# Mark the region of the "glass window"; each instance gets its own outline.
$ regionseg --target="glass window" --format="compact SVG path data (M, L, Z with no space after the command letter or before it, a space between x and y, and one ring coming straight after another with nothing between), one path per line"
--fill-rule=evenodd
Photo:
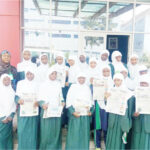
M81 17L80 15L81 19L81 23L82 29L93 30L105 30L106 28L106 19L107 3L105 2L100 2L96 1L92 0L94 1L89 1L83 0L81 4Z
M150 32L150 27L149 29L150 25L150 5L146 5L138 4L136 5L135 14L135 31L138 32Z
M135 0L138 2L143 2L150 3L150 0Z
M110 2L109 5L109 22L108 29L111 31L115 31L126 32L128 32L126 31L131 32L133 28L133 4L131 3L120 3Z

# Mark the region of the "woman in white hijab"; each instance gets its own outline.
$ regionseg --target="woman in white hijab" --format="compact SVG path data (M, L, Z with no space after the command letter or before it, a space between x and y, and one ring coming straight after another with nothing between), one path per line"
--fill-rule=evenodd
M34 70L36 68L36 64L32 63L31 60L31 52L28 50L24 50L23 53L23 61L17 64L18 79L18 81L21 80L25 79L25 72L28 68L29 67L33 67Z
M119 71L120 67L124 67L123 66L127 68L127 65L122 62L122 54L118 51L114 51L112 54L111 59L112 57L112 65L111 65L114 69L114 73L112 74L119 73Z
M38 99L39 100L39 104L41 108L41 112L40 117L41 117L40 126L40 149L42 150L47 149L60 150L62 149L61 144L62 146L61 139L61 116L62 110L65 104L63 99L61 85L57 80L57 71L53 68L52 68L49 70L48 71L45 83L40 87Z
M113 113L109 113L108 124L107 136L106 141L106 149L112 150L117 149L125 149L125 144L127 144L127 134L128 134L132 124L133 107L133 103L134 97L133 99L132 94L123 84L124 78L122 74L120 73L116 73L113 78L114 84L115 85L111 90L110 88L110 93L106 95L107 98L111 96L113 91L116 90L116 91L123 90L127 92L128 93L126 99L127 97L126 106L126 110L125 115L121 115ZM119 94L118 97L119 99ZM108 98L107 101L109 100ZM107 108L106 109L107 111Z
M67 101L66 106L68 109L69 117L69 121L67 139L66 146L66 150L76 149L77 150L85 150L89 149L90 131L90 122L92 113L92 109L93 103L90 88L85 84L86 76L84 73L79 73L77 76L77 82L76 84L72 84L68 92L67 97Z
M140 108L138 113L137 111L136 113L136 108L134 109L135 110L134 112L133 123L132 136L131 141L132 141L131 145L131 149L137 149L146 150L150 149L150 143L149 145L150 137L150 114L142 114L142 111L140 114ZM136 90L138 89L140 90L136 91L136 93L138 92L142 92L141 95L140 93L139 93L142 97L142 95L143 92L144 93L143 96L147 97L149 97L150 81L150 77L148 76L142 76L142 78L141 76L139 80L139 84L136 89ZM135 107L136 107L136 100L135 101ZM136 96L135 98L137 98ZM147 92L144 92L145 91Z
M103 131L104 137L104 142L106 143L107 130L108 124L108 114L105 109L106 105L106 103L105 99L101 99L99 100L95 100L95 127L96 133L95 131L96 148L99 149L101 148L101 140L102 142L101 135ZM104 82L105 84L105 91L109 91L107 90L113 87L113 81L111 75L111 70L109 65L104 65L101 69L102 73L101 74L100 80Z
M77 64L77 60L76 56L72 55L70 55L68 59L68 62L70 66L68 70L68 78L69 88L71 85L72 84L76 83L76 77L79 71L79 68Z
M88 81L87 80L88 85L89 85L93 84L93 80L94 78L98 78L99 76L99 71L97 65L97 59L94 57L92 57L91 59L90 57L88 69L87 71Z
M40 55L40 66L37 67L36 80L36 81L38 85L38 87L45 81L48 69L51 68L49 66L48 59L48 55L45 53L44 53Z
M37 88L35 80L35 71L32 67L30 68L26 69L25 75L25 79L18 82L17 87L15 100L19 107L18 108L18 148L19 150L30 149L37 149L38 139L37 140L38 130L38 120L39 122L38 114L38 110L36 110L36 114L33 114L35 112L35 108L39 107L38 106L37 99ZM30 110L30 114L25 115L23 115L27 113L28 109L33 109L31 110L33 111L32 115ZM22 108L24 105L24 111L23 108ZM26 103L29 102L31 103ZM27 106L28 104L28 108ZM30 108L29 107L30 105Z
M14 99L15 97L15 93L11 86L11 77L7 74L3 74L0 79L0 97L1 95L0 104L0 149L3 150L13 150L13 134L12 136L13 130L12 122L16 109L16 107Z

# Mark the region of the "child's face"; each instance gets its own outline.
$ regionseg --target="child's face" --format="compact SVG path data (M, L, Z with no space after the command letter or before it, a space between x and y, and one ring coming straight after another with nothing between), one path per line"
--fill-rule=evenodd
M63 57L59 56L56 58L56 60L58 64L62 64L63 62Z
M34 78L34 74L30 72L27 72L26 76L29 81L32 81Z
M41 57L41 61L43 64L47 64L48 62L48 57L45 55Z
M78 81L80 84L84 84L85 82L85 77L80 77L79 76Z
M10 63L11 56L7 53L3 54L2 55L2 61L7 64Z
M87 60L86 59L84 55L80 55L79 60L81 60L79 61L83 63Z
M92 61L90 63L90 67L93 68L95 68L97 64L96 62Z
M9 86L11 82L10 78L9 77L5 77L3 80L3 84L6 86Z
M109 77L110 75L110 70L108 68L104 68L102 73L103 73L104 78L105 77Z
M75 63L75 61L71 59L69 59L68 62L70 66L73 66Z
M134 57L130 59L130 61L132 65L136 65L138 61L138 59Z
M108 55L109 54L105 53L101 55L101 59L102 61L106 61L108 59Z
M122 56L117 56L116 59L118 62L121 62Z
M122 83L122 80L118 79L114 79L114 83L116 87L120 87Z
M124 77L125 78L126 78L128 74L127 73L126 71L122 71L121 73Z
M140 82L140 86L143 87L149 87L149 84L146 82Z
M53 81L56 80L57 76L57 72L55 71L53 72L49 75L49 79Z
M31 56L30 52L29 51L25 51L23 54L24 61L25 60L30 60Z

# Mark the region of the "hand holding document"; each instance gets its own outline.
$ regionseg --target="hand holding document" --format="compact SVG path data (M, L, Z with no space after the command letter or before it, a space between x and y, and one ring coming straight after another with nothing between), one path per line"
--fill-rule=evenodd
M23 94L21 97L21 99L25 102L21 105L20 106L20 116L22 117L33 116L37 116L39 112L39 110L38 106L35 106L36 100L36 94L30 93L32 94Z
M150 114L150 88L144 88L146 89L138 88L137 88L135 92L136 92L135 96L136 94L136 112L138 112L140 114Z

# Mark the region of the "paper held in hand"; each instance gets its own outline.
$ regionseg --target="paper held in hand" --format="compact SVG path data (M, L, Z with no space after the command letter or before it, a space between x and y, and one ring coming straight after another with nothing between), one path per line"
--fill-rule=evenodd
M104 100L104 95L106 91L107 87L108 89L106 82L103 80L98 79L94 79L93 82L93 99L96 100Z
M86 102L86 100L77 99L74 104L73 106L75 110L75 112L78 112L80 116L87 116L90 111L90 107L89 103Z
M62 88L63 87L65 86L66 76L66 71L64 69L62 73L61 72L57 72L57 79L61 84Z
M127 103L129 95L128 97L128 91L124 90L112 89L110 91L111 96L110 94L110 98L109 96L107 100L106 111L108 112L120 115L125 115L127 107Z
M136 112L139 112L139 114L150 114L150 88L140 89L142 88L137 88L136 91Z
M63 107L61 104L60 106L56 105L54 106L53 104L53 106L49 104L48 107L48 109L46 110L44 110L43 118L57 117L61 117L62 112L63 108Z
M36 94L30 93L32 94L23 94L21 97L22 100L24 100L24 104L22 105L20 105L20 116L22 117L33 116L37 116L39 113L39 108L34 106L35 103L37 99Z

